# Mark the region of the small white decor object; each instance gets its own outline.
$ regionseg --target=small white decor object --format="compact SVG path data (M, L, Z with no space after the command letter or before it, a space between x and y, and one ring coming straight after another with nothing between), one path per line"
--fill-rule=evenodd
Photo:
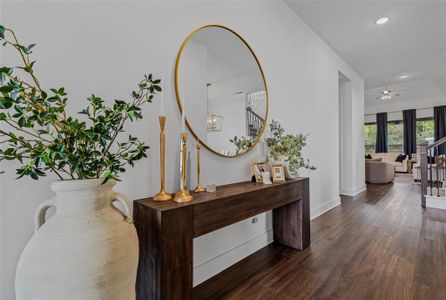
M271 178L270 178L271 176L269 171L266 171L261 173L262 177L262 180L263 184L272 184Z
M24 249L19 261L16 274L16 294L18 300L27 299L63 300L76 299L94 300L105 299L119 299L126 300L135 299L135 284L138 260L138 241L137 234L130 215L130 208L126 197L111 190L116 183L111 180L102 185L102 179L88 179L86 180L77 180L59 181L52 184L52 190L56 193L55 197L43 203L36 211L35 224L35 233ZM45 213L51 207L55 207L56 213L45 221ZM114 202L118 202L123 211L114 206Z
M216 185L211 183L212 184L208 184L206 187L206 192L216 192Z

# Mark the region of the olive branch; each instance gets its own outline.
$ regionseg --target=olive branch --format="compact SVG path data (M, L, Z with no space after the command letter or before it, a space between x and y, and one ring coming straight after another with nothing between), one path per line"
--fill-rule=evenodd
M147 157L146 151L149 147L131 135L124 141L118 142L118 136L122 133L126 122L142 119L142 106L146 103L151 103L155 94L161 91L161 80L154 79L152 75L145 75L142 81L137 85L137 89L131 92L129 101L117 99L109 107L103 99L92 94L87 100L87 107L80 112L88 120L84 121L68 115L66 109L68 97L64 87L52 88L46 91L42 88L34 71L35 60L30 57L36 44L22 45L13 30L0 25L0 43L5 47L11 47L20 55L22 65L13 67L0 66L0 123L4 124L0 130L0 160L18 160L21 166L17 171L18 178L29 176L36 180L50 172L54 172L60 180L69 179L80 179L103 178L104 182L113 179L119 180L120 173L125 172L125 165L133 166L135 161ZM21 73L21 77L16 73Z

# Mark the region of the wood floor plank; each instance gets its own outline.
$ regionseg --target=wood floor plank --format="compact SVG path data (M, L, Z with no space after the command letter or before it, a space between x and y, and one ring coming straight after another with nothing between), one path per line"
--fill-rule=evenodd
M398 176L394 184L376 185L369 185L367 191L355 197L342 197L341 205L324 214L311 222L312 240L310 247L303 251L298 251L275 244L271 244L195 288L194 299L343 299L446 299L446 211L428 209L424 210L420 206L419 186L411 181L410 176Z

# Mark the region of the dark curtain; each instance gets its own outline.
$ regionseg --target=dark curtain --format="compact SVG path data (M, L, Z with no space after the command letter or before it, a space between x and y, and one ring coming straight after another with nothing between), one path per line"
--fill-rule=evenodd
M378 153L384 153L388 152L387 137L387 113L378 113L377 116L377 128L376 147L375 152Z
M409 157L414 153L416 153L416 111L415 109L412 109L408 110L403 110L403 118L404 140L404 150L405 154L409 155Z
M446 106L437 106L439 107L434 107L434 127L435 141L437 141L446 136ZM444 144L438 147L437 155L440 154L446 154L446 145Z

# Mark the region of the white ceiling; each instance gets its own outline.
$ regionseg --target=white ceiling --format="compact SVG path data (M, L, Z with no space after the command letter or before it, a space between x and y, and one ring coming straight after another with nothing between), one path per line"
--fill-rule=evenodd
M284 0L314 30L351 66L365 79L365 105L375 105L379 92L387 85L393 90L402 91L400 97L393 98L389 101L398 102L410 101L442 97L446 97L446 1L302 1ZM380 26L375 24L376 19L386 16L391 20L386 24ZM408 79L403 80L398 77L404 74L410 75Z

